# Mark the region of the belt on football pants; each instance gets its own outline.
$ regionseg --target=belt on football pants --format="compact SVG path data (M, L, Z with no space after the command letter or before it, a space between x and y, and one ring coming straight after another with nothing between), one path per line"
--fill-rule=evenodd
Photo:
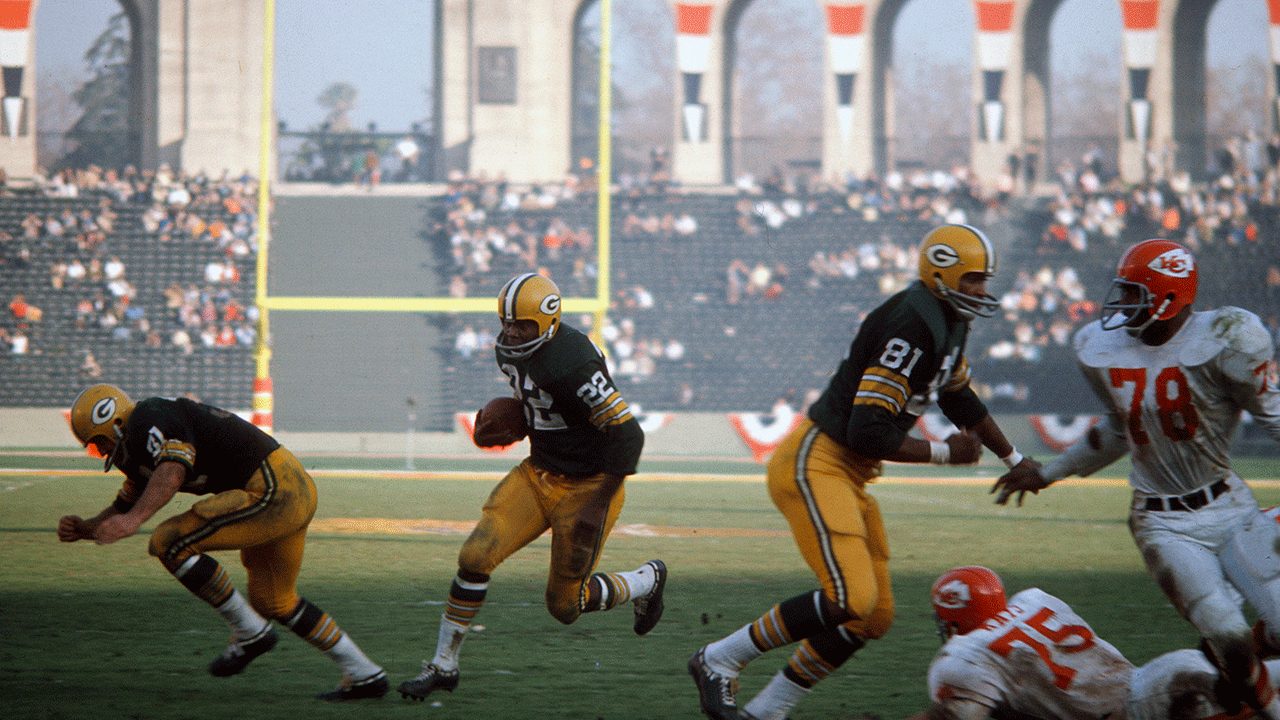
M1149 497L1145 499L1144 509L1148 511L1192 511L1197 510L1228 491L1229 487L1227 480L1222 479L1207 487L1203 487L1193 492L1178 496L1159 496Z

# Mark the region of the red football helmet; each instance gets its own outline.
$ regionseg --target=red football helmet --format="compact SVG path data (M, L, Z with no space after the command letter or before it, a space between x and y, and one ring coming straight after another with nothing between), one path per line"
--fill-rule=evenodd
M1168 320L1195 301L1197 289L1197 269L1193 255L1180 244L1165 239L1149 239L1135 245L1128 250L1119 262L1116 277L1104 303L1102 315L1102 330L1112 330L1123 327L1135 337L1156 320Z
M940 635L945 639L957 634L965 634L977 628L1006 609L1006 596L1001 580L993 571L981 566L967 566L950 570L935 581L931 593L931 600Z

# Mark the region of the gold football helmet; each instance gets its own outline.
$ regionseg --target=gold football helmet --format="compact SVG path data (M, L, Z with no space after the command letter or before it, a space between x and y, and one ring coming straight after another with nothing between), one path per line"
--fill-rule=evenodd
M104 441L111 448L105 455L104 471L109 470L113 459L119 451L124 435L124 428L134 407L134 403L129 396L117 387L109 384L97 384L86 389L76 398L71 409L70 422L74 435L86 447L97 441Z
M532 320L538 324L538 336L530 341L518 344L504 344L504 337L500 334L495 344L501 354L514 359L527 357L554 336L560 325L561 307L561 294L556 284L544 276L534 273L526 273L512 279L502 289L498 298L498 313L502 322L513 322L519 320Z
M992 276L996 271L996 252L989 238L981 231L969 225L949 224L937 227L927 234L921 244L919 264L919 277L934 295L949 304L967 321L977 316L991 317L999 307L999 301L989 295L980 297L961 293L959 289L961 277L970 272L977 272Z

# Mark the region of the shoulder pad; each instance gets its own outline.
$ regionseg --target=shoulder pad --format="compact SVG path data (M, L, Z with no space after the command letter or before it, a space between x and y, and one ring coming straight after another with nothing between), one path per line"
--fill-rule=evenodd
M1100 321L1093 321L1078 330L1074 338L1075 351L1080 362L1089 367L1107 367L1122 364L1117 361L1132 351L1133 344L1138 342L1121 330L1102 330Z
M1220 339L1222 345L1232 350L1249 355L1261 353L1270 354L1272 341L1269 333L1257 315L1241 308L1227 306L1214 311L1212 319L1213 336Z

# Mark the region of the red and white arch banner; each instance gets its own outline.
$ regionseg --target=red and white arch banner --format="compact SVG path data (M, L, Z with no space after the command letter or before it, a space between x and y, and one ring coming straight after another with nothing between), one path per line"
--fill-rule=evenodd
M0 102L0 109L3 113L4 131L11 137L17 137L21 130L25 107L25 100L22 95L23 76L30 49L30 34L31 0L0 0L0 71L3 75L3 98Z
M1120 0L1124 26L1122 41L1124 61L1129 75L1130 97L1128 104L1128 136L1144 145L1150 133L1151 105L1148 95L1150 76L1157 56L1159 0Z
M828 36L827 41L829 62L836 83L837 117L841 138L847 142L853 135L853 106L857 77L860 72L866 50L865 35L865 2L849 3L827 3L826 8Z
M754 413L727 413L727 419L751 451L754 461L763 462L785 437L798 427L805 417L802 413L791 410L790 412Z
M1051 414L1029 415L1029 421L1044 444L1056 452L1061 452L1084 437L1091 428L1101 420L1100 416L1094 415L1078 415L1065 417Z
M980 138L986 142L1004 140L1004 107L1002 97L1003 78L1012 58L1014 5L1013 0L974 0L977 30L975 42L975 50L983 81L983 99L980 109Z
M676 37L677 67L683 76L684 94L682 110L685 142L698 143L705 141L706 105L701 100L701 86L703 75L707 72L710 58L710 32L713 4L676 3L677 32Z

